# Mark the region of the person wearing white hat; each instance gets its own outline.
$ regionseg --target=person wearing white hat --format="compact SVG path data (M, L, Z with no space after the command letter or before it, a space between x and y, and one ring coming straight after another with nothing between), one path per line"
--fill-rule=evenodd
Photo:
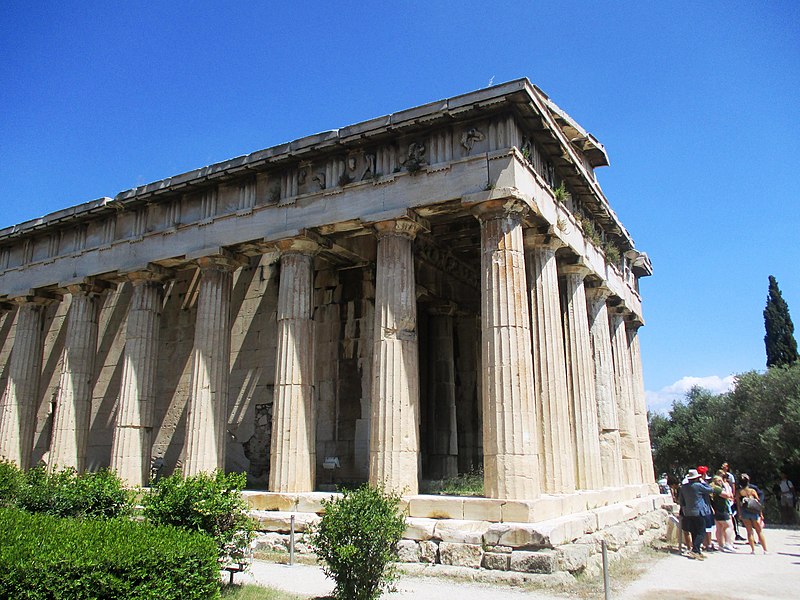
M688 556L690 559L703 560L706 559L700 550L705 536L705 515L710 512L710 496L713 488L701 481L702 475L695 469L690 469L685 478L686 483L681 486L679 493L679 504L682 508L684 527L690 532L692 541L692 549Z

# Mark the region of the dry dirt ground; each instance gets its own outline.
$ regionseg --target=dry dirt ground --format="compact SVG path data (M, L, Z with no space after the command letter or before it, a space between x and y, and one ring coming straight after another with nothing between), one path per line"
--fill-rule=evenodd
M703 600L721 594L741 600L800 599L800 530L770 529L766 531L769 553L764 555L760 547L756 547L756 554L751 556L749 546L737 544L737 554L710 553L705 561L690 560L675 553L650 554L639 564L630 565L621 582L616 580L611 598L630 600ZM522 589L506 585L465 582L449 577L424 577L405 575L395 584L397 590L383 595L385 599L445 600L449 599L468 600L510 599L547 600L582 597L602 598L603 594L597 583L579 585L573 590ZM236 583L257 583L296 594L302 598L323 598L331 593L333 585L317 566L299 565L290 566L255 560L251 573L236 575Z

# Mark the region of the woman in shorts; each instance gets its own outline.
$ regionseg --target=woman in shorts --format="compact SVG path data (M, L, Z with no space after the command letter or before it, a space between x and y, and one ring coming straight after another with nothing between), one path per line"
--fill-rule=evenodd
M761 510L756 511L748 506L748 499L753 498L763 505L763 495L757 487L750 484L750 477L746 474L742 474L740 480L740 484L737 491L740 517L747 530L747 536L748 542L751 548L751 554L755 554L755 546L754 531L758 536L764 554L767 554L767 547L762 525L761 516Z
M731 516L729 503L731 496L726 488L722 479L720 476L715 476L712 481L711 485L713 492L711 497L716 529L716 539L719 549L724 552L736 552L731 544L729 544L729 530L731 526Z

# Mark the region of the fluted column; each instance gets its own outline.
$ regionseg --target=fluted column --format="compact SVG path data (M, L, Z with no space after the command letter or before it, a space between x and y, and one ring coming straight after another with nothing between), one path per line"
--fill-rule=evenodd
M637 322L628 322L627 332L633 377L634 407L636 430L642 474L642 483L655 483L655 476L647 415L647 409L640 348L638 333L638 329L641 324Z
M412 242L419 227L414 221L402 219L383 222L375 224L378 241L377 248L373 377L371 405L370 448L370 483L402 494L416 494L418 489L419 427L419 378L415 275Z
M8 377L0 405L0 457L13 462L23 469L29 468L37 414L43 350L43 319L48 299L31 296L17 299L18 305L14 343L8 365Z
M458 373L456 409L458 454L458 469L461 474L475 471L479 466L478 435L480 431L478 408L478 380L479 368L477 364L478 340L478 322L474 315L457 316L455 324L458 357L456 363Z
M605 287L585 288L586 294L593 365L595 392L598 419L600 450L600 458L603 475L603 484L607 487L615 487L623 485L624 481L622 462L621 446L614 379L614 373L607 304L610 291Z
M641 483L641 470L633 404L633 385L630 356L624 319L621 309L617 308L609 312L609 321L612 343L615 389L619 422L624 481L625 485Z
M183 472L187 477L203 472L209 473L225 467L225 458L230 348L230 308L232 285L232 273L238 264L226 256L201 257L197 261L201 272L198 295L193 355L192 386L188 403L187 427Z
M153 416L156 393L156 382L159 342L159 331L163 286L161 282L166 274L155 268L149 271L132 273L128 276L133 288L127 319L123 369L117 408L111 460L111 468L130 486L142 486L148 483L151 460Z
M527 207L518 201L487 201L474 208L481 225L481 321L484 484L485 496L493 498L522 499L536 498L540 491L539 461L537 451L538 423L534 405L530 323L523 242L522 219Z
M50 469L72 467L81 472L85 469L88 435L90 426L94 373L94 361L97 349L98 321L98 295L102 288L90 283L70 286L68 290L72 297L67 320L61 371L54 414L49 462Z
M316 429L313 396L314 375L313 338L313 261L318 245L311 241L298 239L281 241L280 276L277 315L277 345L270 464L269 490L275 492L310 492L314 490L316 461L315 440Z
M575 452L570 423L570 410L567 388L562 319L555 251L564 244L553 236L527 234L526 238L528 281L530 289L533 338L533 364L535 376L536 406L537 421L541 423L541 434L539 460L543 489L551 494L575 491Z
M574 417L572 430L576 453L576 477L577 487L581 489L598 489L603 487L603 481L600 457L600 443L595 386L584 279L590 270L581 265L566 265L561 268L564 278L564 322L568 391Z
M431 310L429 321L429 372L428 401L434 404L432 430L433 435L432 452L430 457L431 473L432 478L446 478L458 475L458 442L455 388L455 374L453 344L453 321L454 307L442 306Z

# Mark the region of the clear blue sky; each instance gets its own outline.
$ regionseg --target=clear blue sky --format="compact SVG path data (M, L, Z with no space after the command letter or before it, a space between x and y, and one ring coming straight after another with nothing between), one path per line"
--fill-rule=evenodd
M0 227L274 144L526 75L606 146L613 166L598 170L607 197L640 248L650 254L656 274L642 282L647 327L641 330L646 382L654 407L668 399L666 388L683 389L687 377L720 377L764 366L763 317L769 273L775 275L800 326L800 273L797 136L800 126L800 2L768 2L434 2L350 2L274 3L152 2L4 2L0 38Z

